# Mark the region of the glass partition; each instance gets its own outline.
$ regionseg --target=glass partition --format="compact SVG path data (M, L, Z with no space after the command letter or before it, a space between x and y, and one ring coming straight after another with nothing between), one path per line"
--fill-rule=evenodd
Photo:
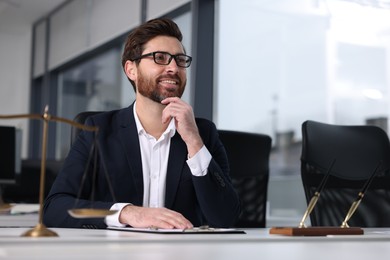
M80 64L63 71L59 74L58 87L59 85L57 109L58 116L70 119L72 119L79 113L83 111L106 111L121 108L129 105L134 98L133 90L130 84L127 80L123 80L124 76L120 62L121 50L117 47ZM62 159L67 155L70 145L70 126L64 125L58 125L56 139L56 159Z
M390 58L390 1L354 1L332 0L320 1L298 0L294 1L282 0L267 1L249 0L239 1L227 0L218 2L218 12L216 24L218 43L216 47L216 87L214 117L219 128L265 133L271 135L276 146L292 142L299 142L301 138L301 124L307 119L336 124L376 124L387 130L389 107L388 89L389 89L390 70L388 66Z

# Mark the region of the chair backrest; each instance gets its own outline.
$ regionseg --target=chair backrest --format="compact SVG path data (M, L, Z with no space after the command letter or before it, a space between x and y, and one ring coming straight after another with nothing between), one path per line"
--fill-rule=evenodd
M312 198L324 176L335 159L330 176L310 217L312 226L339 226L344 219L353 201L357 198L358 194L375 169L379 165L376 175L358 208L348 223L350 226L369 227L379 227L390 226L390 145L388 135L380 128L375 126L361 125L356 126L334 125L311 121L306 121L302 125L301 175L307 202Z
M73 120L74 121L81 124L84 124L87 118L90 116L97 114L102 113L102 111L86 111L78 113ZM82 130L78 128L74 127L72 127L71 130L71 144L73 144L76 139L78 135Z
M247 228L245 227L266 227L266 212L267 194L269 174L269 160L271 148L271 137L267 135L225 130L218 130L220 138L225 147L229 161L230 167L230 175L232 183L240 198L241 202L242 212L235 227Z

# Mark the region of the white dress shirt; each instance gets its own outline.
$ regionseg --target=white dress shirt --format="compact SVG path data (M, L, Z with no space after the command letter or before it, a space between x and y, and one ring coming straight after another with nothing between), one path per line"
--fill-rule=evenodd
M167 170L168 161L171 139L176 132L175 122L173 117L167 128L158 140L157 140L146 132L141 123L136 112L136 103L135 101L133 111L140 143L143 175L144 194L143 201L143 207L164 207ZM207 169L212 157L204 144L200 151L186 161L191 171L194 176L203 176L207 174ZM105 218L106 224L109 226L126 226L119 222L119 216L121 209L131 203L115 203L111 208L111 210L117 210L118 212Z

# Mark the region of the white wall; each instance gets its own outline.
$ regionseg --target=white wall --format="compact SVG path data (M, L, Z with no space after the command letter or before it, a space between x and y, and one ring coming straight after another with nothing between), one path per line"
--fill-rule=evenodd
M0 112L1 115L17 114L24 114L29 112L30 81L29 83L31 55L31 34L30 27L26 25L26 28L20 28L14 32L8 32L0 31ZM22 153L23 157L27 156L28 125L30 121L27 119L15 119L11 120L1 120L0 125L7 125L16 126L22 129L23 133L23 138Z

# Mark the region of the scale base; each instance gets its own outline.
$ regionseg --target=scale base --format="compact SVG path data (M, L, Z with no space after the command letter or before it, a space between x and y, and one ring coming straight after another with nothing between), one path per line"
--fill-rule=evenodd
M290 236L317 236L338 235L363 235L364 233L363 229L358 227L351 227L347 228L337 227L323 226L319 226L317 227L305 227L301 228L297 227L272 227L269 232L271 234L276 234Z
M34 228L27 231L20 236L25 237L58 237L58 234L53 231L52 231L42 224L37 224Z

